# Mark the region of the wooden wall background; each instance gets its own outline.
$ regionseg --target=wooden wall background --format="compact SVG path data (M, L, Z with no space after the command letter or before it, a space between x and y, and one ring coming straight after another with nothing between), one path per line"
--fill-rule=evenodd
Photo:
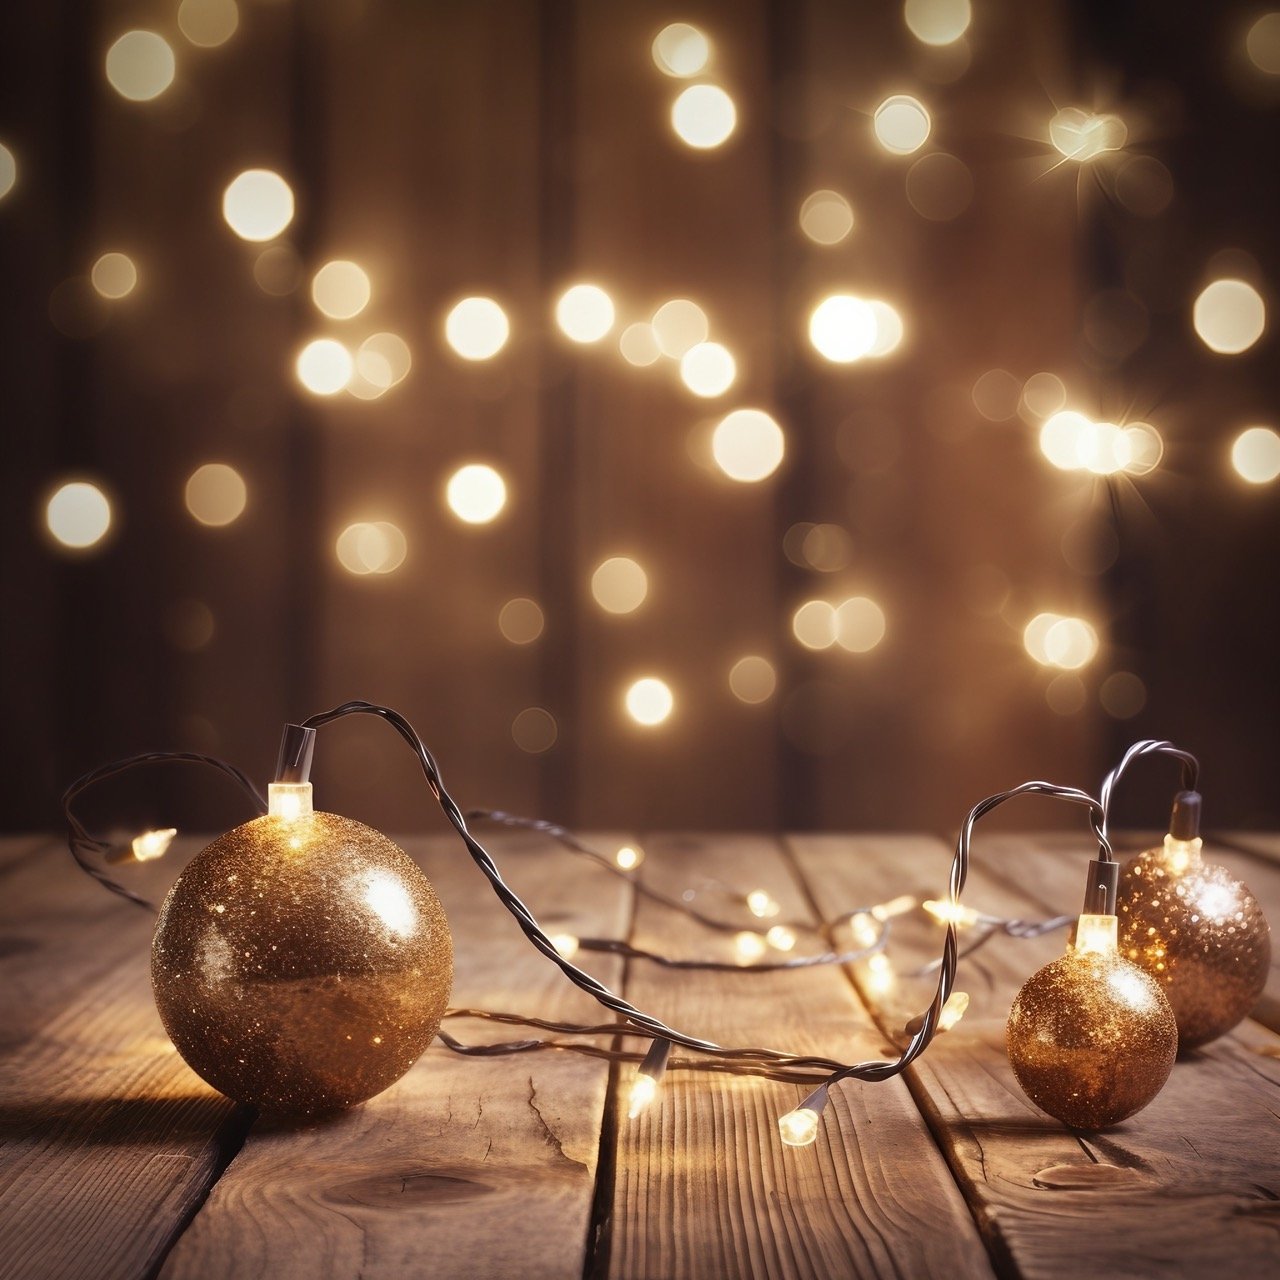
M4 8L0 41L4 137L21 157L21 185L0 209L6 316L2 536L6 766L0 784L6 826L48 824L59 785L93 762L154 746L214 750L265 776L282 722L354 696L394 703L421 728L459 798L591 826L952 828L976 798L1031 775L1092 784L1128 738L1185 732L1224 786L1217 811L1237 822L1280 818L1270 779L1276 705L1272 665L1275 499L1243 512L1218 460L1241 414L1274 415L1275 373L1264 349L1224 373L1187 344L1185 312L1209 250L1233 238L1274 269L1275 176L1235 176L1252 213L1223 220L1209 140L1187 119L1200 89L1185 77L1210 18L1176 23L1139 3L1114 20L1084 7L977 0L969 69L957 79L903 28L899 6L780 0L415 2L242 0L240 32L222 49L196 51L176 37L173 4L53 1ZM410 380L377 403L317 401L296 388L291 357L304 339L328 330L306 296L270 298L253 281L254 248L233 238L219 216L222 187L253 164L284 172L299 202L288 237L309 270L335 255L356 259L375 280L369 325L404 333L414 353ZM736 486L695 463L690 444L719 407L696 403L669 374L630 368L613 345L572 350L550 323L554 297L582 277L605 284L628 322L676 295L697 298L739 360L739 383L723 404L768 407L786 429L788 460L770 482ZM1025 423L985 421L972 407L973 381L988 368L1056 372L1086 400L1167 402L1165 470L1114 509L1129 514L1117 563L1104 575L1072 571L1060 550L1068 527L1109 528L1106 487L1049 469ZM1149 94L1152 77L1182 98L1179 127L1146 142L1177 175L1178 198L1163 228L1128 221L1072 172L1049 172L1042 132L1056 104ZM317 767L318 803L396 829L434 821L409 757L379 725L327 729ZM952 223L926 223L903 194L908 165L874 147L869 113L889 91L917 92L934 114L932 145L962 157L976 180L973 205ZM740 122L731 144L704 155L674 143L666 117L677 87L651 64L651 37L668 20L694 21L715 41L715 78L735 96ZM1147 346L1116 368L1088 367L1080 337L1084 301L1155 235L1170 255ZM909 336L897 358L847 367L824 364L807 346L804 323L815 300L841 286L898 304ZM1042 608L1093 618L1104 638L1078 713L1055 714L1020 632ZM116 497L117 529L100 555L54 556L38 529L41 496L67 471L99 474ZM144 284L91 338L65 338L49 322L49 293L111 246L135 256ZM790 637L790 614L805 597L866 593L884 606L889 633L871 654L809 653ZM136 24L174 36L179 81L155 104L125 103L104 83L101 54L116 32ZM501 358L469 367L440 338L445 310L470 291L500 299L514 332ZM332 554L337 531L356 518L392 518L409 537L406 565L388 577L351 578ZM500 466L511 486L505 518L481 529L460 526L440 498L447 473L476 456ZM184 477L210 459L233 463L250 485L246 515L222 531L198 526L183 511ZM219 821L231 810L203 781L176 775L132 793L137 820ZM854 540L850 568L833 576L798 570L781 552L785 530L802 520L842 523ZM633 554L650 572L650 598L636 615L609 618L590 599L590 569L609 554ZM813 247L796 225L800 201L821 186L848 194L858 226L842 246ZM673 685L678 711L663 728L640 730L619 709L625 683L653 671ZM1097 686L1115 668L1138 671L1151 693L1142 715L1118 725L1100 710ZM775 662L779 693L754 708L730 696L728 666L749 651ZM515 648L498 631L499 607L518 594L539 600L548 624L537 644ZM203 601L217 620L213 642L193 654L171 644L173 609ZM552 711L560 736L541 756L517 749L510 724L529 705ZM1221 104L1255 148L1275 141L1273 108Z

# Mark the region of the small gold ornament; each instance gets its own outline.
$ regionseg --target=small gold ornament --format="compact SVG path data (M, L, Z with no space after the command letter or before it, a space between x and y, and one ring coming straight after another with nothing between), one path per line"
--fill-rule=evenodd
M1159 981L1172 1007L1177 1022L1180 1049L1187 1050L1216 1039L1248 1015L1265 986L1270 964L1270 929L1257 900L1246 886L1222 866L1203 863L1200 838L1180 839L1169 834L1161 847L1140 854L1122 868L1117 900L1120 952Z
M310 784L272 786L272 814L240 826L213 841L184 870L164 901L153 940L152 977L156 1003L166 1030L186 1062L213 1087L237 1101L281 1113L305 1114L339 1109L365 1100L388 1088L414 1064L436 1034L449 997L453 973L452 942L443 909L432 886L408 856L388 838L357 821L310 809Z
M1115 916L1081 915L1074 945L1027 980L1014 1001L1007 1026L1007 1050L1019 1083L1034 1104L1071 1127L1096 1130L1114 1125L1149 1104L1167 1080L1177 1053L1177 1032L1173 1014L1157 982L1117 953Z

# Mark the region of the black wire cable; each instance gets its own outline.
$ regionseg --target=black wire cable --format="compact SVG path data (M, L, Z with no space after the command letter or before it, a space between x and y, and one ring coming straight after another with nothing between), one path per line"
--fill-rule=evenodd
M1102 811L1101 834L1106 835L1109 829L1109 819L1115 788L1131 764L1140 758L1151 755L1163 755L1179 760L1182 767L1182 790L1198 791L1200 768L1198 758L1167 740L1139 740L1128 748L1117 765L1104 779L1099 797Z

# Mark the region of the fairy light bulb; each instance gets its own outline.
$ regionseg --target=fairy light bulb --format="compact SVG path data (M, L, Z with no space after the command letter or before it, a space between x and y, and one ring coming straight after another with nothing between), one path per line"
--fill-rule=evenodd
M800 1147L812 1145L817 1138L822 1113L827 1103L828 1087L823 1085L803 1101L799 1107L779 1117L778 1124L781 1141L785 1146Z
M577 954L581 943L577 936L567 933L550 934L550 940L556 951L563 959L572 960Z
M1169 831L1160 847L1145 851L1127 863L1121 871L1118 899L1121 953L1157 980L1169 1000L1177 1023L1180 1049L1186 1051L1219 1037L1247 1017L1266 984L1271 954L1270 927L1254 894L1223 866L1204 863L1199 832L1200 794L1185 790L1175 798Z
M206 1082L236 1101L276 1113L311 1115L347 1107L380 1093L406 1073L434 1038L450 994L454 954L447 920L432 885L403 850L379 832L349 818L312 810L309 775L312 728L289 726L269 796L270 813L227 832L198 854L175 881L161 909L152 946L152 984L160 1019L182 1057Z
M631 846L623 846L615 853L615 860L619 868L623 870L633 870L638 867L643 860L643 852L638 848Z
M1177 1052L1177 1027L1169 1003L1156 980L1119 954L1114 908L1118 867L1112 860L1092 862L1084 910L1064 955L1044 966L1027 980L1013 1003L1006 1030L1007 1051L1020 1086L1035 1105L1070 1127L1096 1130L1114 1125L1149 1104L1166 1082Z
M736 934L734 944L737 963L746 965L759 960L766 953L767 945L765 939L761 934L750 931L743 931Z
M981 917L979 912L954 900L925 900L922 904L924 911L941 924L954 924L959 928L972 926L978 922Z
M756 889L746 894L746 903L750 912L758 918L770 918L779 914L780 906L765 889Z
M918 905L916 897L909 895L901 895L888 901L873 906L870 913L874 919L882 923L912 910Z
M138 861L143 862L158 859L164 855L177 833L177 828L167 828L146 831L133 838L131 845L132 856Z
M767 943L776 950L788 952L794 949L797 939L794 930L784 925L774 925L765 934Z
M671 1041L660 1039L654 1041L638 1069L629 1093L628 1118L634 1120L651 1104L657 1094L659 1082L665 1072L671 1048Z
M953 991L945 1002L940 1013L937 1026L938 1032L945 1032L954 1028L962 1019L970 1004L970 998L967 992L959 991Z
M869 912L861 911L854 914L850 919L850 926L855 942L862 947L868 947L874 945L878 940L880 933L874 918Z
M882 951L870 956L867 962L866 986L875 994L883 994L892 989L895 980L891 962Z

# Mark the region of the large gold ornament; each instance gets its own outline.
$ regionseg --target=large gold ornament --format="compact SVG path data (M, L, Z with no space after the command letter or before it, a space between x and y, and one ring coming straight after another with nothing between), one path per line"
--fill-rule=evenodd
M1181 1050L1194 1048L1220 1036L1247 1016L1265 986L1270 964L1270 929L1258 902L1246 886L1222 866L1203 863L1200 839L1182 840L1167 835L1163 847L1141 853L1122 868L1117 900L1120 952L1153 976L1161 985L1175 1013Z
M1007 1049L1020 1086L1037 1106L1071 1127L1098 1130L1115 1124L1149 1104L1166 1082L1177 1054L1177 1032L1173 1014L1157 982L1115 951L1115 916L1080 916L1075 945L1029 978L1013 1003L1007 1027Z
M155 998L164 1026L184 1059L209 1084L235 1100L277 1112L306 1114L342 1108L372 1097L402 1077L432 1041L445 1009L453 980L452 943L444 912L432 886L405 853L381 833L351 819L311 810L308 785L305 807L273 814L235 828L211 843L185 869L164 901L154 937L151 968Z

